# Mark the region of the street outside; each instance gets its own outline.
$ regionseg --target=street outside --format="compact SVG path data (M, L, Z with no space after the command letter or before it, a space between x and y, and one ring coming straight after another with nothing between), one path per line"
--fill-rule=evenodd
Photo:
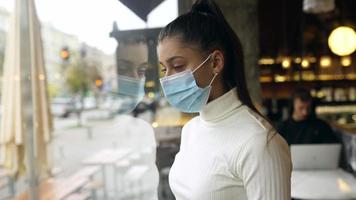
M83 160L104 149L124 149L131 148L131 145L141 139L132 133L131 135L126 132L124 126L116 124L117 120L114 118L109 119L105 115L105 111L99 110L92 110L90 111L84 111L81 115L85 118L89 116L97 116L95 121L84 122L80 128L78 125L77 115L73 114L65 118L54 118L54 131L51 148L52 153L53 167L59 171L58 177L65 177L81 169ZM156 181L153 173L148 172L142 180L143 190L151 197L157 190L157 188L152 188L152 181ZM112 178L114 174L113 168L109 166L109 169L106 169L109 175L106 177L110 177L107 181L107 185L109 193L109 197L116 199L113 184L114 180ZM22 179L16 183L16 192L23 191L27 189ZM101 172L94 177L97 179L102 180ZM100 189L98 192L99 199L101 199L102 192ZM132 199L129 195L126 199Z

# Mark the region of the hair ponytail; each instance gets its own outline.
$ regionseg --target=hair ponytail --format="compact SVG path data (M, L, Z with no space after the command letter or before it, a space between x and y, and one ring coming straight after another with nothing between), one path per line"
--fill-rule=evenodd
M199 12L203 14L215 14L214 10L215 12L214 6L216 6L217 5L212 5L214 4L210 1L200 0L198 0L194 2L190 10L190 12Z
M226 45L225 54L231 54L227 56L227 64L232 66L227 66L228 70L224 70L224 80L227 80L227 85L229 88L233 87L237 87L238 89L237 91L239 99L246 105L256 112L259 113L254 105L248 92L245 75L245 68L244 57L241 43L236 33L228 23L223 15L221 10L215 2L211 0L196 0L193 5L190 12L198 12L202 14L210 15L216 19L218 23L220 23L226 33L227 38L225 43Z

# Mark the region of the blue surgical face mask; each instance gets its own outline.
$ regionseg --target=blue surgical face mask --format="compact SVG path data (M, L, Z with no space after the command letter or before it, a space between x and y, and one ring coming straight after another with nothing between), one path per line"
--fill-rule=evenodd
M174 107L183 112L190 113L195 113L201 111L202 107L207 103L210 93L212 84L217 74L213 77L209 85L201 89L196 83L193 73L205 64L211 56L210 54L206 60L204 60L193 72L189 69L179 73L169 76L160 79L161 85L165 96L170 104Z
M119 113L128 113L134 110L135 108L143 98L145 94L144 87L145 82L145 78L135 78L126 76L118 75L118 90L116 94L122 102L121 107L120 105Z

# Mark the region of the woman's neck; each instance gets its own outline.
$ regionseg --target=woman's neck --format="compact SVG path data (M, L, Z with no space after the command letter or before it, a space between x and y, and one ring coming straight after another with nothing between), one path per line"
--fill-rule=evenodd
M228 89L222 84L216 83L218 84L213 84L212 87L208 102L210 102L220 97L229 91L229 89Z

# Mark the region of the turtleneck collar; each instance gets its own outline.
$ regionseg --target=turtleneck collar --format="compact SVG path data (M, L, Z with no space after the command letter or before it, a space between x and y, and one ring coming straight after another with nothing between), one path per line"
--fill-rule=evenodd
M241 102L238 98L236 92L236 88L233 88L228 92L214 100L205 105L200 113L200 115L201 119L207 122L217 122L229 116L232 112L233 111L240 107L241 107L242 103Z

